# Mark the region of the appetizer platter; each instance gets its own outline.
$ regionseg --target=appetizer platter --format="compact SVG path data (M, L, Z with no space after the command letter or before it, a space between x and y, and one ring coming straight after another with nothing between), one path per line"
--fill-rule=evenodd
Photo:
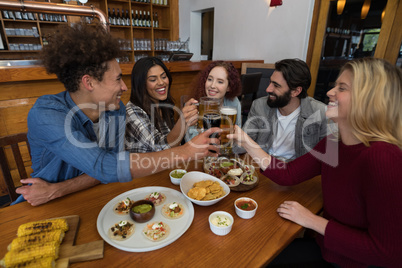
M241 192L250 190L254 188L258 185L258 176L255 171L255 167L251 165L244 164L242 160L233 158L219 157L220 158L212 157L208 157L204 159L204 172L220 179L224 182L229 186L231 191L236 191Z
M104 206L98 216L97 223L97 230L101 237L109 244L123 251L136 252L146 252L156 250L164 247L174 242L185 233L192 223L194 216L194 208L191 202L179 191L165 187L142 187L122 193L111 200ZM120 214L116 213L115 210L119 203L123 202L128 199L133 202L133 209L138 200L146 200L154 202L154 216L145 222L134 221L131 215L134 213Z

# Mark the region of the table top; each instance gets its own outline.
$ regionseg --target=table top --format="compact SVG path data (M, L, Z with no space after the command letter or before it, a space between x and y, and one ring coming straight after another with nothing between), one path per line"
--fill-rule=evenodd
M215 205L206 207L194 205L194 219L188 230L177 240L171 244L158 250L147 252L125 252L111 246L105 242L104 251L104 257L101 259L73 264L69 267L123 267L135 263L145 267L161 266L168 267L259 267L269 263L272 259L296 237L303 231L302 227L278 216L276 209L285 200L296 200L314 213L319 212L322 207L321 180L319 176L295 186L279 186L259 173L259 183L257 187L245 192L232 192L225 198ZM102 208L112 199L122 193L139 187L156 186L168 187L180 191L180 186L171 184L169 177L170 169L162 172L134 180L127 183L113 183L96 186L52 201L48 203L34 208L26 202L0 209L0 259L4 256L7 250L7 246L16 236L18 226L23 223L50 218L74 215L80 215L80 224L76 240L76 245L87 243L101 239L96 226L97 218ZM211 213L219 210L228 211L234 218L234 225L231 232L225 236L216 236L209 228L208 217ZM250 197L258 202L258 207L255 217L247 220L238 217L235 212L234 201L240 197ZM202 160L190 164L188 171L202 170Z

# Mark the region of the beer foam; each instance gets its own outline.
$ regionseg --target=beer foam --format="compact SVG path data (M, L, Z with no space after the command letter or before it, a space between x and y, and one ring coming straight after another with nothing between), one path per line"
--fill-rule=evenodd
M220 109L220 113L226 115L235 115L237 114L237 110L235 108L227 107L223 107Z

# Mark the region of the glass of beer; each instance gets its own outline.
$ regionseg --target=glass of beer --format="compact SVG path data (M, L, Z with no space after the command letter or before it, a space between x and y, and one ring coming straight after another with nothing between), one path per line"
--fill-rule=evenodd
M204 114L208 113L212 113L219 114L219 110L221 106L221 100L219 99L212 98L206 97L202 97L200 98L199 107L199 114L198 127L199 129L203 129L203 126Z
M234 126L236 122L237 114L237 109L234 107L224 106L220 108L221 122L220 126L222 130L221 135L221 147L220 154L230 156L232 153L232 140L229 140L226 136L229 134L233 134L234 132Z
M221 123L221 116L219 113L215 112L208 112L203 114L203 125L204 131L214 127L220 127ZM210 138L218 138L219 134L215 133L210 135ZM213 153L217 153L214 151L213 151L209 150Z

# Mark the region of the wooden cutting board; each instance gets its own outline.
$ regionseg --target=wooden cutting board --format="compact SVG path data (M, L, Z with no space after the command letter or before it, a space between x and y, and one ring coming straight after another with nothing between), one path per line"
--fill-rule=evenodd
M104 245L104 241L100 240L80 245L75 245L76 236L78 229L80 220L78 215L72 215L59 218L64 218L68 221L69 229L65 234L64 240L60 246L59 257L56 261L56 268L68 268L69 264L79 262L98 259L103 258Z

